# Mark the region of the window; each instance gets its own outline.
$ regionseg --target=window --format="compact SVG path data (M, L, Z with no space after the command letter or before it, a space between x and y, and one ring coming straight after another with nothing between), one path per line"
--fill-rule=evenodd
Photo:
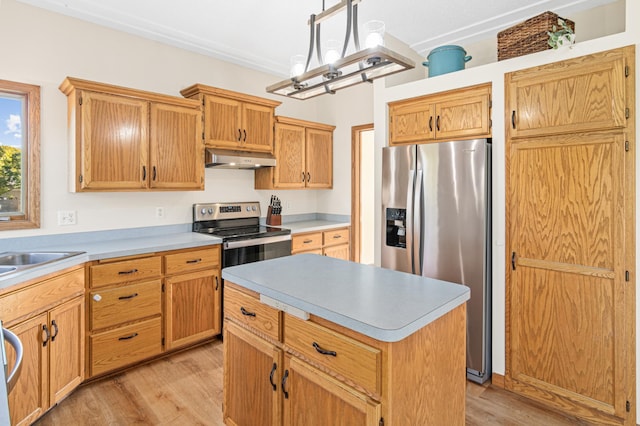
M11 81L0 80L0 230L38 228L40 216L39 207L40 185L39 139L40 127L40 87Z

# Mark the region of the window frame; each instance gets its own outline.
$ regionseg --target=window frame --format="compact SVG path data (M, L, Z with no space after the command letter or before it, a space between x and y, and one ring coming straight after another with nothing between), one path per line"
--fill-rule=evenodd
M26 133L24 150L22 154L24 168L21 191L24 202L21 214L10 215L8 220L0 220L0 231L7 230L40 228L40 86L5 80L0 80L0 94L4 93L24 97L26 115L22 124L22 131Z

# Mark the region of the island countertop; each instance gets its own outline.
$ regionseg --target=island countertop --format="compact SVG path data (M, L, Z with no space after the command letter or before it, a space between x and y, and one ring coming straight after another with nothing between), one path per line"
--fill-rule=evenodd
M465 286L391 270L313 254L301 254L230 267L223 269L222 278L284 304L325 319L381 341L394 342L402 340L470 299L470 289Z

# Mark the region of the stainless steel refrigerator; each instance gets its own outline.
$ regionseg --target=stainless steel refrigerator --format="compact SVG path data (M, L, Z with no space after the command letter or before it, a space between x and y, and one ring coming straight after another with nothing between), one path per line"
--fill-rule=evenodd
M491 146L489 138L383 148L382 186L383 230L381 256L382 267L466 285L470 288L471 297L467 305L467 378L481 384L491 376Z

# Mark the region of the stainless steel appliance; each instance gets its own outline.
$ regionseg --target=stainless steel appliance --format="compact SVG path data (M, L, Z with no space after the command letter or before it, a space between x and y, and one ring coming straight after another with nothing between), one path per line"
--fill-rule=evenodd
M238 202L234 203L217 203L193 204L193 231L210 235L221 238L223 250L222 261L222 268L226 267L290 255L291 251L291 233L289 229L260 225L260 202Z
M11 392L17 381L21 371L23 355L23 345L19 338L11 331L3 327L1 320L0 322L0 356L2 359L3 368L0 368L0 379L4 382L6 382L6 386L0 386L0 424L10 424L8 394ZM8 369L8 357L6 351L5 340L13 349L15 353L13 366L10 373Z
M381 266L388 268L465 285L471 289L471 298L467 306L467 379L482 383L490 377L491 371L491 147L489 139L480 139L383 148L382 207L383 229Z

